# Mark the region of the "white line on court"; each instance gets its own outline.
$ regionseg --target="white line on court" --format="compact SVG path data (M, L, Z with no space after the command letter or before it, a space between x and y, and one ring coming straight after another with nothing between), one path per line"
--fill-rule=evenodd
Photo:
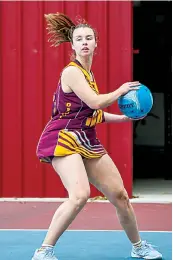
M69 229L71 230L66 230L66 232L125 232L122 230L87 230L77 229L73 230ZM0 231L20 231L35 232L44 232L48 230L46 229L0 229ZM148 230L144 231L138 231L141 232L148 233L146 232L155 233L172 233L172 231L151 231Z
M0 202L63 202L67 200L69 198L0 198ZM172 203L172 196L166 196L168 197L162 196L158 196L155 198L153 198L152 196L149 198L134 198L130 199L130 202L133 203L155 203L164 204L168 204ZM111 203L107 200L95 200L91 198L91 199L88 200L89 203Z

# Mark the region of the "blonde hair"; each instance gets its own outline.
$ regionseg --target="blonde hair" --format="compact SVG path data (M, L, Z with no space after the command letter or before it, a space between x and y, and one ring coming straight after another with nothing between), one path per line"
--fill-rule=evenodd
M52 14L44 14L47 24L48 35L50 35L48 41L52 43L51 47L52 46L54 46L56 47L65 42L72 42L73 33L75 29L83 27L87 27L92 29L94 33L96 41L97 39L96 30L91 27L84 19L79 19L78 23L76 24L67 16L65 14L57 12L58 13Z

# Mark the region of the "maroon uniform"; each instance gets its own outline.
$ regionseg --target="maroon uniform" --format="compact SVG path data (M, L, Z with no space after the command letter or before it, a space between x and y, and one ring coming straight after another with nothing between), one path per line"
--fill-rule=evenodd
M70 154L79 153L82 157L87 158L98 158L105 154L106 152L104 148L100 143L96 136L96 131L95 127L97 123L101 123L104 122L104 114L102 110L96 110L92 109L85 104L74 92L70 93L64 93L61 86L61 82L60 80L57 90L54 94L53 98L52 117L46 126L40 138L37 148L37 155L41 161L46 162L51 162L51 159L55 156L65 156ZM92 89L98 94L98 89L95 80L93 81L90 80L90 76L86 70L76 61L74 62L70 62L67 66L76 66L84 73L85 77L89 84Z

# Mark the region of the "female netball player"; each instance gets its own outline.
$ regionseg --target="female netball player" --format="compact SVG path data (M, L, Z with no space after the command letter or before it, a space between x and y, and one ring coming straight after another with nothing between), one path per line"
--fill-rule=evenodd
M57 210L54 215L45 238L40 248L36 250L32 260L57 260L54 254L54 246L62 234L69 226L86 203L90 195L90 189L89 182L91 183L106 196L109 201L115 206L118 218L123 228L132 244L132 249L131 256L146 259L158 259L163 256L145 241L141 241L134 212L121 178L119 171L105 149L97 138L95 128L97 123L110 122L123 122L129 120L126 116L110 114L103 111L103 109L116 102L119 97L131 90L138 88L139 82L127 82L111 93L105 94L99 94L94 75L91 69L94 51L97 46L97 38L95 30L84 21L76 25L64 14L57 13L45 15L48 25L49 34L51 35L49 40L55 47L65 42L70 42L76 58L66 66L61 73L59 83L53 99L52 117L46 126L40 138L37 148L37 156L43 162L50 163L61 179L64 186L67 190L70 198L62 204Z

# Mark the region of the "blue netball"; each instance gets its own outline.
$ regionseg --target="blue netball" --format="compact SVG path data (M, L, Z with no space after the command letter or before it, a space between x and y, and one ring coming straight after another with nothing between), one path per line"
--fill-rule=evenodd
M142 84L140 84L138 90L134 90L130 91L126 94L122 96L118 99L118 105L121 112L128 117L134 119L139 119L146 116L150 111L152 109L153 103L153 97L151 92L149 89L149 88Z

